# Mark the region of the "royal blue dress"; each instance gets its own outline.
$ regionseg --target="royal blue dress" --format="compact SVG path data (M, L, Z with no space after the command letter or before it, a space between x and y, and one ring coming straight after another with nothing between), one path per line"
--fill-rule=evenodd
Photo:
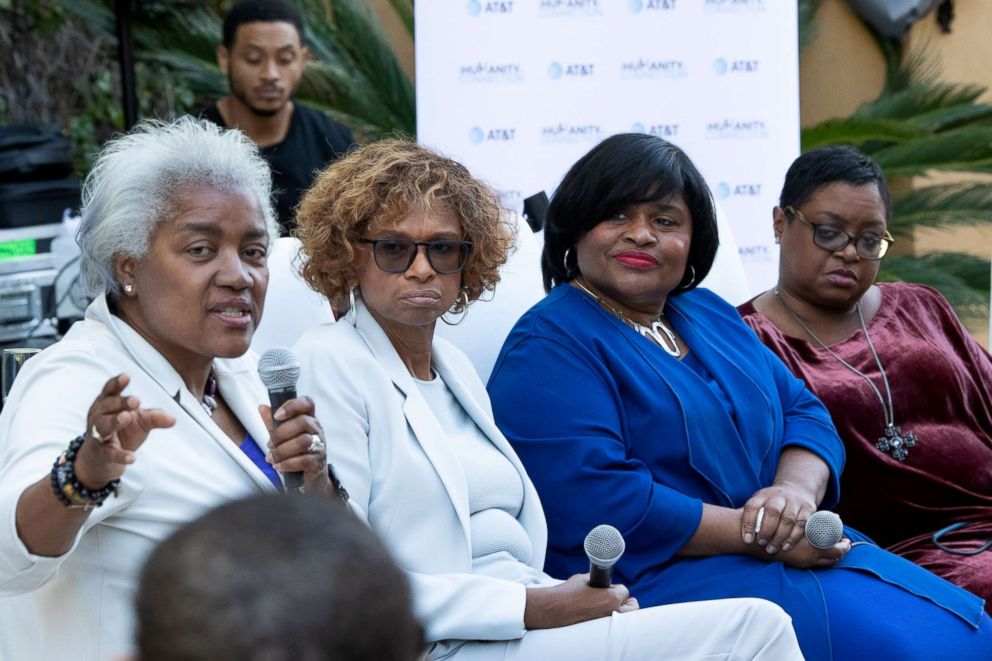
M497 423L523 461L542 498L550 532L545 571L560 578L589 570L581 542L592 527L605 522L619 528L626 541L626 552L615 569L615 582L626 584L642 606L731 597L761 597L779 604L790 614L806 659L992 659L992 620L982 611L983 600L870 543L858 544L833 568L805 570L743 556L681 557L676 554L696 531L704 503L740 509L753 493L772 483L782 450L792 445L808 449L823 459L832 472L821 510L836 505L845 450L825 408L752 333L733 308L709 291L699 289L669 298L665 314L694 354L689 365L667 354L572 286L559 286L520 319L504 344L488 385ZM871 541L849 527L845 533L854 541Z

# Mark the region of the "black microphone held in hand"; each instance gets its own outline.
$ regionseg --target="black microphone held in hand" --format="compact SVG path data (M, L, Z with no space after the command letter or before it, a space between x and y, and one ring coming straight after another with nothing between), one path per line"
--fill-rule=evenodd
M605 588L611 587L613 567L625 551L625 542L620 532L615 528L606 524L601 524L590 531L584 541L584 550L590 562L590 574L589 583L590 587Z
M300 374L300 366L297 358L291 350L279 347L267 350L261 357L258 364L258 372L261 379L268 391L274 427L278 427L279 421L275 420L274 415L279 408L288 401L297 397L296 384ZM290 472L284 474L284 480L287 491L298 492L303 488L303 472Z

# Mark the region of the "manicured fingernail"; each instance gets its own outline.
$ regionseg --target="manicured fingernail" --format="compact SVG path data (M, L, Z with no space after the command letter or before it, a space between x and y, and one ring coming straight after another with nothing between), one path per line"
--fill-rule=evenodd
M745 533L743 537L744 541L744 543L749 544L753 543L753 535L750 533Z
M265 461L270 464L272 464L273 460L272 453L270 452L266 454Z
M759 546L764 546L767 544L767 540L763 539L759 539L758 542Z
M766 552L770 554L774 554L778 549L773 545L768 545L766 548Z
M274 419L281 421L282 420L286 417L286 414L284 409L280 408L274 415Z
M782 548L783 551L787 551L791 549L792 547L791 543L785 542Z

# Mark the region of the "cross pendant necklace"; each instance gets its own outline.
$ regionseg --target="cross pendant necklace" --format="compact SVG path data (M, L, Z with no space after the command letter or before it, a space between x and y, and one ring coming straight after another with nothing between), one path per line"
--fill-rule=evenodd
M885 419L884 435L877 439L875 447L883 453L888 454L898 461L905 461L909 454L909 450L915 446L919 440L912 432L902 433L901 427L895 425L891 391L884 369L869 334L859 302L856 306L862 331L881 375L886 395L884 399L882 393L870 378L838 355L807 327L797 314L792 311L780 295L777 286L772 292L786 311L809 336L834 358L848 369L864 379L871 387L880 401Z

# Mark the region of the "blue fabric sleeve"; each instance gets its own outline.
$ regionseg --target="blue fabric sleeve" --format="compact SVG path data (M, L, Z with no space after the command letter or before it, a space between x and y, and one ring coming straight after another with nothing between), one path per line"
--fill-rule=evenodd
M764 354L775 383L782 407L784 423L782 449L792 446L804 448L814 453L827 464L830 474L824 498L820 505L821 510L835 507L840 498L840 478L845 462L844 446L826 408L818 398L810 392L803 382L792 374L787 367L773 352L763 345L759 345Z
M593 356L584 356L550 338L530 335L505 348L488 385L496 421L523 461L542 498L552 542L546 572L560 575L587 570L581 544L590 529L605 522L619 529L627 542L626 553L618 566L642 567L660 564L674 556L694 533L702 516L702 502L654 481L650 469L640 461L629 457L625 443L625 423L619 396L605 365L595 363ZM567 556L566 566L555 566L553 558ZM554 389L547 389L546 384L558 384Z

